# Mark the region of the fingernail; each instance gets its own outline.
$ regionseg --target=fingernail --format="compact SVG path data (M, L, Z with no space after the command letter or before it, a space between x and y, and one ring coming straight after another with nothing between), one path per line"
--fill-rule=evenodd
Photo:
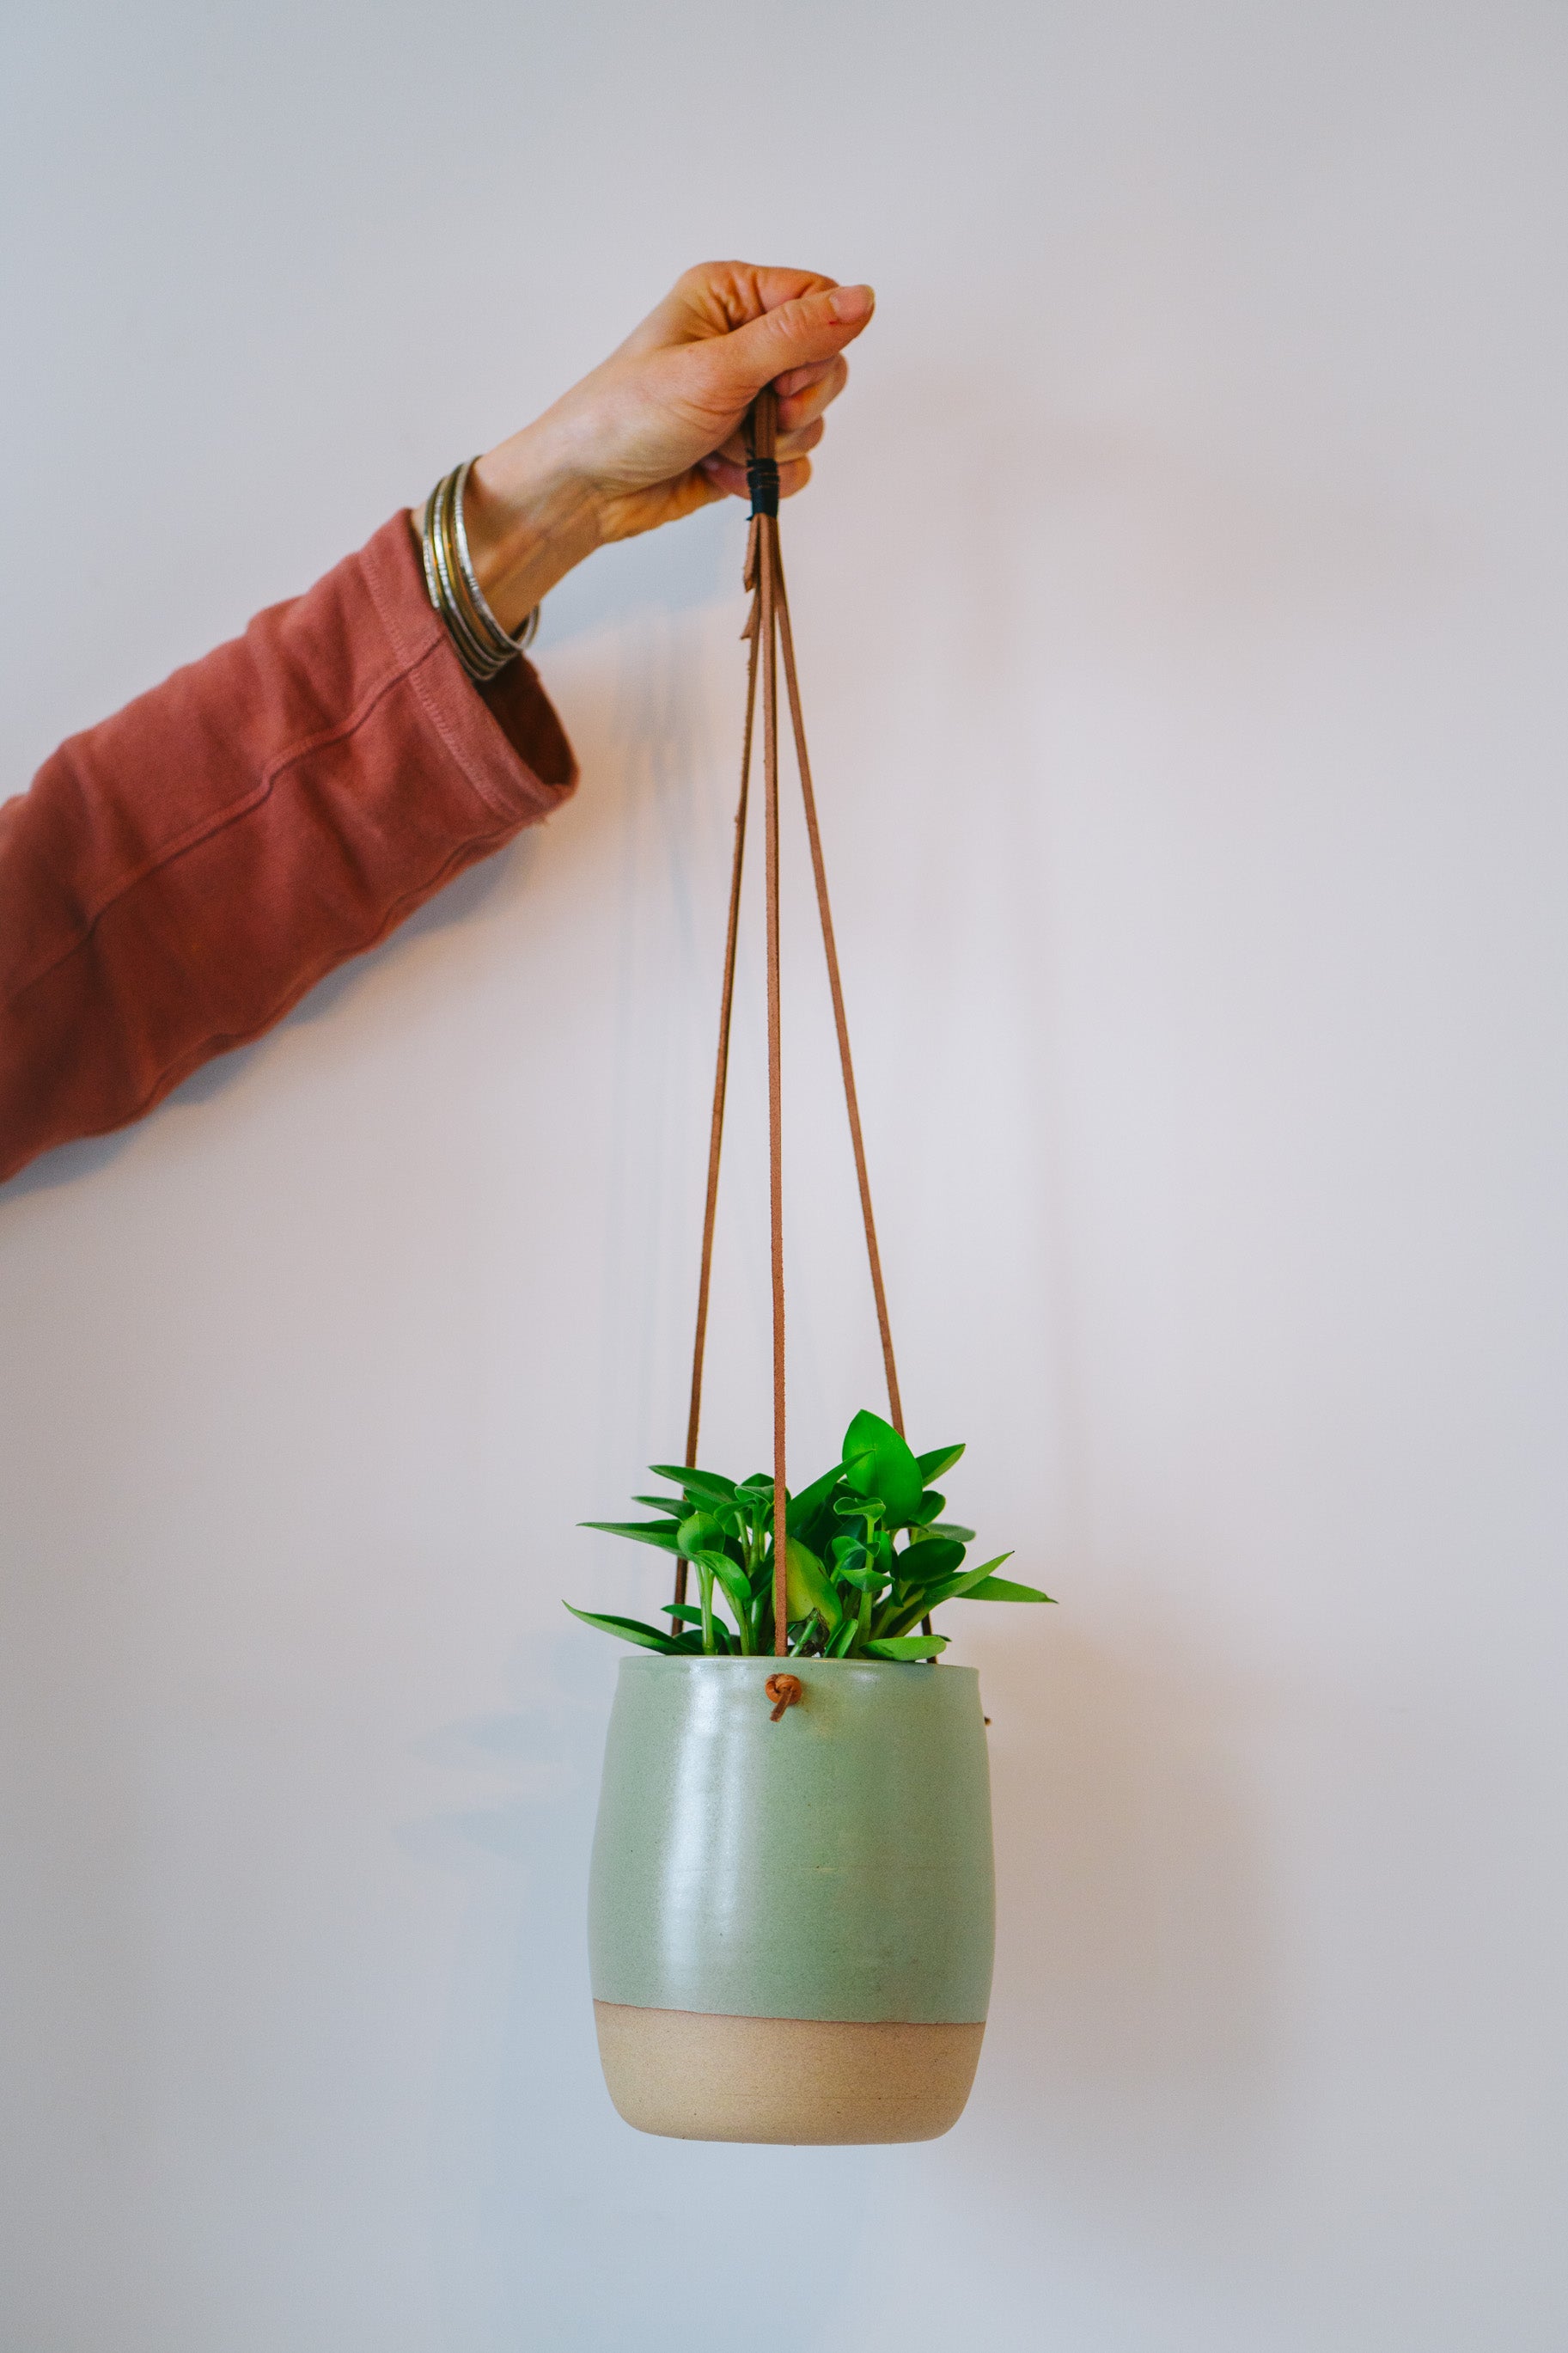
M848 323L868 317L876 306L874 290L868 284L834 290L829 296L829 306L833 316L838 322Z

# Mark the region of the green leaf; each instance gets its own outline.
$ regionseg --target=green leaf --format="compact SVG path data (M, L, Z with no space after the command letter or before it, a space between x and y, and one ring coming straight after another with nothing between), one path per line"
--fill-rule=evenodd
M831 1546L832 1565L831 1574L837 1579L851 1576L854 1571L863 1567L870 1556L866 1546L859 1538L841 1535L834 1539Z
M947 1522L936 1522L930 1525L923 1532L927 1536L938 1536L950 1538L965 1546L974 1542L976 1532L972 1528Z
M870 1640L866 1646L870 1655L887 1659L908 1661L934 1657L947 1646L947 1638L936 1635L927 1636L920 1635Z
M649 1465L655 1475L666 1479L681 1487L687 1494L700 1497L708 1502L723 1505L732 1504L734 1495L734 1482L719 1474L673 1466Z
M876 1494L851 1494L837 1498L833 1505L833 1514L839 1518L863 1521L868 1517L879 1516L884 1508L882 1497Z
M663 1606L663 1614L682 1620L689 1624L700 1626L701 1622L701 1610L690 1604L671 1602Z
M1014 1556L1009 1550L953 1579L944 1590L943 1599L962 1598L985 1580L1008 1559Z
M929 1483L939 1478L961 1458L966 1450L963 1443L957 1445L935 1450L919 1455L916 1460L924 1482Z
M710 1514L697 1511L680 1523L678 1534L679 1550L689 1559L704 1553L722 1551L725 1531L719 1519Z
M986 1601L1030 1602L1041 1603L1053 1602L1055 1598L1041 1590L998 1577L986 1576L976 1584L967 1585L963 1593L950 1597Z
M977 1567L933 1585L918 1587L914 1599L900 1613L900 1623L907 1627L919 1617L928 1615L950 1599L963 1598L984 1582L1012 1555L1005 1553Z
M889 1422L865 1409L854 1417L846 1434L843 1449L845 1476L850 1485L864 1495L877 1494L883 1499L887 1522L891 1526L905 1526L917 1513L927 1482L909 1446Z
M961 1598L986 1580L1012 1554L1004 1554L976 1568L932 1585L916 1587L911 1597L891 1617L886 1618L886 1631L889 1634L900 1634L921 1618L929 1615L949 1599Z
M964 1547L952 1539L942 1537L925 1537L894 1555L894 1574L900 1583L925 1587L955 1575L964 1558Z
M814 1611L819 1613L829 1630L837 1628L842 1613L839 1599L820 1558L807 1547L791 1535L786 1542L786 1576L788 1611L792 1620L805 1620Z
M826 1655L830 1658L839 1658L846 1655L858 1630L858 1618L853 1613L847 1613L841 1624L826 1648Z
M685 1496L634 1495L631 1500L640 1504L679 1517L687 1516L690 1508Z
M830 1470L798 1494L790 1496L788 1509L790 1521L804 1527L823 1509L842 1479L842 1464L835 1464Z
M563 1602L571 1613L584 1623L643 1647L668 1655L675 1651L679 1640L641 1621L615 1615L590 1613Z
M737 1615L737 1623L748 1616L752 1597L750 1583L744 1570L725 1553L704 1548L693 1556L700 1565L708 1568L721 1586Z
M676 1526L670 1522L642 1522L638 1523L579 1523L580 1526L647 1543L672 1552L678 1548Z
M911 1517L910 1526L922 1528L933 1523L945 1506L945 1497L934 1490L929 1490L922 1493L919 1512Z

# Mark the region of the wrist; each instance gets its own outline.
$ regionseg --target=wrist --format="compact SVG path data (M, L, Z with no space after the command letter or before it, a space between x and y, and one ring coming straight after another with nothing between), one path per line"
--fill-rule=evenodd
M602 543L603 505L595 487L552 448L540 420L476 460L469 476L465 501L465 523L473 566L488 603L508 632L519 629L530 611L572 569Z

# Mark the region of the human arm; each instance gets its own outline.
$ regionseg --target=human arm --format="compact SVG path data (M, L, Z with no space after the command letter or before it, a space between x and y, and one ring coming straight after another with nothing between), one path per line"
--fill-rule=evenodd
M447 881L566 798L576 777L570 746L531 668L518 661L481 694L468 682L426 597L418 557L401 513L303 596L258 616L245 633L56 751L26 794L0 807L0 1180L53 1145L134 1121L205 1060L265 1031L329 970L378 941Z
M570 747L531 668L520 660L480 691L470 683L426 597L415 539L402 512L316 586L51 755L28 792L0 807L0 1180L53 1145L133 1121L208 1058L264 1031L330 969L380 939L458 872L557 807L576 779ZM869 314L837 319L831 280L726 263L689 274L622 349L540 419L483 459L469 480L468 536L486 596L508 628L591 549L742 489L740 420L763 382L783 379L782 489L801 487L826 407L844 381L840 352Z

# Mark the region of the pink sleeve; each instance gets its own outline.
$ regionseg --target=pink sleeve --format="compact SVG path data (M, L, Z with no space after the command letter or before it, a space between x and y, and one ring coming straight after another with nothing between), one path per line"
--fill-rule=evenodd
M332 967L375 944L444 884L566 799L577 779L571 746L531 667L520 660L482 691L469 683L427 598L408 519L401 513L303 596L260 614L244 633L54 753L26 794L0 806L0 1180L53 1145L132 1122L208 1058L262 1033Z

